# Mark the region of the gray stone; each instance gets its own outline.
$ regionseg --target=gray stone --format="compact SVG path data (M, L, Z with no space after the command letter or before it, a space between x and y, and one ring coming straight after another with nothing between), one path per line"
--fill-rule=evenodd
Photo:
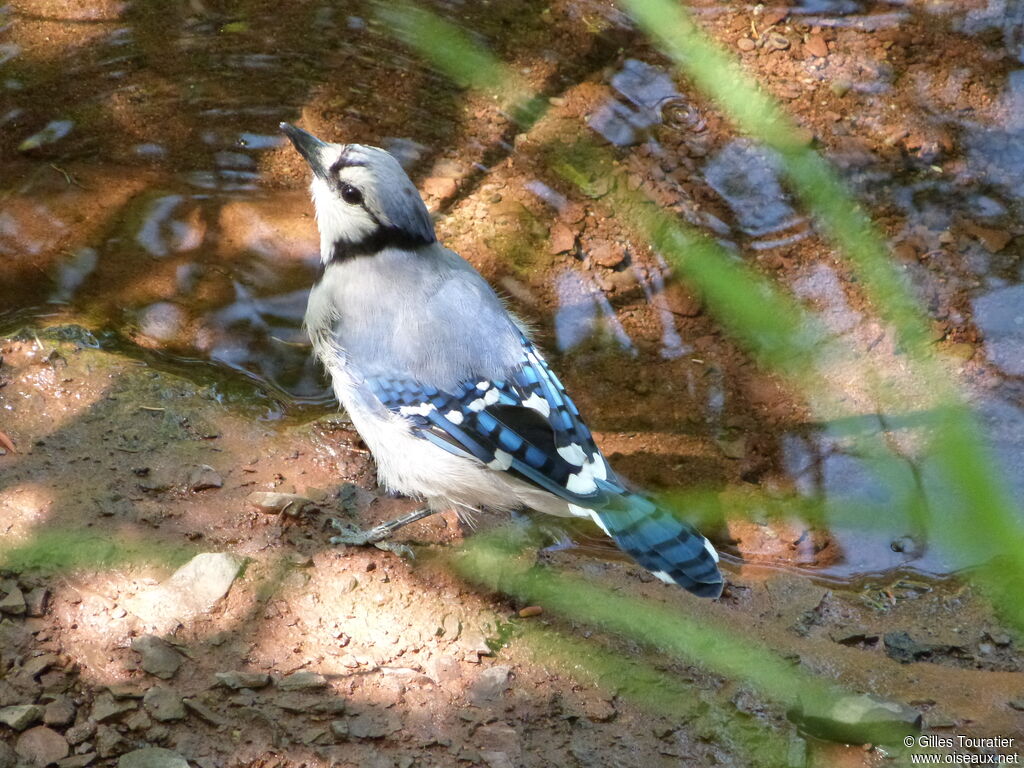
M65 697L59 697L46 705L43 715L43 720L44 724L54 726L66 726L71 724L74 720L76 711L73 703Z
M222 721L219 716L202 702L194 698L187 698L182 700L187 709L194 713L203 720L213 725L221 725Z
M509 677L512 669L507 665L495 665L484 670L476 681L471 685L470 698L473 703L479 705L495 700L509 687Z
M0 768L14 768L17 762L17 755L13 747L5 741L0 740Z
M172 689L165 686L157 685L148 690L143 699L143 703L147 711L158 721L167 722L181 720L186 717L186 711L182 698Z
M165 641L151 634L134 639L131 644L132 649L138 652L142 657L141 666L147 672L162 679L170 679L176 673L184 658Z
M15 615L23 615L26 611L26 605L22 591L16 586L12 586L8 592L0 599L0 613Z
M187 479L187 487L192 491L198 491L223 487L223 480L220 474L214 469L208 465L199 465L190 469Z
M28 617L40 617L44 615L48 604L50 593L48 589L44 587L36 587L29 592L25 597Z
M400 729L401 724L397 714L384 710L368 710L351 718L348 722L348 733L350 737L370 739L383 738Z
M908 706L868 694L840 696L831 701L803 701L786 715L806 733L821 739L850 744L899 744L905 736L920 733L923 715Z
M246 501L259 511L270 514L283 514L289 516L299 516L307 506L314 504L311 499L295 494L260 491L256 491L249 494Z
M168 749L153 747L149 747L132 751L121 756L117 763L117 768L189 768L187 760L178 753Z
M97 753L89 751L88 753L70 756L61 760L57 764L58 768L84 768L96 760L98 756Z
M0 722L19 732L40 721L43 715L43 709L36 705L14 705L0 708Z
M277 686L283 691L295 691L320 689L327 686L327 680L321 675L317 673L306 671L299 671L285 676L278 681Z
M82 743L89 739L95 734L97 727L96 721L87 720L71 727L65 732L65 736L71 745L77 745Z
M114 728L104 725L99 725L96 730L96 749L100 757L106 758L113 757L127 751L128 744Z
M132 700L115 700L110 693L105 692L98 695L95 700L92 707L90 717L97 723L102 723L114 720L124 713L136 709L137 703Z
M60 657L55 654L47 653L27 659L22 669L23 673L34 679L44 672L54 666L58 666L61 662Z
M267 686L271 681L270 675L265 673L247 672L223 672L214 674L221 685L232 690L237 690L245 688L250 689L258 689Z
M37 726L22 733L15 744L15 750L19 756L33 765L41 767L50 765L67 756L70 750L67 742L61 734L45 726Z

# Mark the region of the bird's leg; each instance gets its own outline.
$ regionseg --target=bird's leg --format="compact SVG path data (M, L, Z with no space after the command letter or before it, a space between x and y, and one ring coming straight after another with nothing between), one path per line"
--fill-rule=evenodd
M380 549L395 552L396 554L412 556L412 551L408 546L385 541L397 530L409 524L434 514L435 510L428 508L421 508L366 530L359 529L351 524L334 518L330 519L331 526L340 533L330 538L329 543L358 546L364 546L372 544Z

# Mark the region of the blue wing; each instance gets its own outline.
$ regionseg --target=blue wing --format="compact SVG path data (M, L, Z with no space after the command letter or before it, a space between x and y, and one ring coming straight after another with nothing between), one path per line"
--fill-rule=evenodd
M611 470L563 385L524 336L521 363L507 379L466 381L448 392L405 378L375 377L366 383L387 408L410 419L414 433L452 453L477 460L495 470L504 471L553 494L590 515L632 557L663 580L676 583L699 595L718 597L723 585L714 548L692 527L646 499L626 490Z
M586 506L604 503L609 495L623 492L562 384L527 339L522 338L523 354L519 365L506 380L470 380L447 392L406 378L374 377L366 383L387 408L409 418L416 434L455 454L472 457L495 469L507 471L570 502Z

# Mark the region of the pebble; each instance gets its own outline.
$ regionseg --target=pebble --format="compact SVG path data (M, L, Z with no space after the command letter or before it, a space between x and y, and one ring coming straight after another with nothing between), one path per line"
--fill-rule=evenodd
M203 720L213 725L218 726L222 724L220 717L204 704L197 699L193 698L187 698L182 701L185 706Z
M26 611L26 605L23 593L17 586L12 586L5 596L0 599L0 613L12 615L23 615Z
M759 22L760 28L768 28L782 22L789 14L789 7L782 5L774 8L765 8L762 13Z
M40 721L43 715L43 709L36 705L14 705L0 708L0 722L8 726L16 731L22 731L35 723Z
M67 756L70 750L68 743L61 734L45 726L37 726L26 731L20 735L15 745L15 750L18 755L33 765L42 767L50 765Z
M588 254L592 262L600 266L607 268L614 268L622 264L625 259L625 254L622 248L618 247L606 242L600 242L590 249Z
M117 768L189 768L187 760L178 753L171 750L157 747L148 747L128 752L121 756L117 763Z
M196 492L204 490L219 488L223 487L223 478L215 469L206 464L194 467L189 471L186 483L189 490Z
M396 713L386 711L372 710L364 712L353 717L347 723L349 736L356 738L366 738L370 739L383 738L399 730L402 725Z
M40 617L44 615L47 607L50 595L50 591L45 587L36 587L28 592L25 596L25 600L27 608L27 615L31 617Z
M113 720L125 712L133 710L137 708L136 702L130 699L116 700L110 693L102 693L95 698L90 715L92 720L98 723L102 723Z
M771 50L781 51L782 50L787 50L790 46L790 41L786 36L776 32L770 32L765 37L765 47Z
M285 691L294 691L320 689L327 686L327 682L326 678L317 673L306 671L300 671L285 676L278 681L277 685L280 690Z
M86 720L71 727L65 732L65 736L69 743L73 745L81 744L94 735L97 729L96 721Z
M143 705L153 718L161 722L166 722L182 720L186 717L186 711L182 699L175 690L163 685L156 685L149 689L143 698Z
M786 714L811 736L835 742L857 744L900 743L905 736L921 732L922 714L907 706L871 695L848 695L839 697L824 707L820 702L806 706L802 703L795 709Z
M43 715L43 720L44 724L54 726L66 726L71 724L74 720L76 711L73 703L68 699L64 697L60 697L46 705Z
M522 608L518 613L519 618L528 618L538 616L543 613L543 608L540 606L529 606Z
M146 672L162 679L171 679L185 659L167 643L159 637L151 635L146 635L133 640L130 647L141 655L141 666Z
M576 240L576 233L568 226L558 221L551 229L551 234L550 238L551 242L550 251L553 255L571 251L575 248Z
M476 681L471 685L470 698L474 704L481 705L498 698L508 689L511 667L507 665L495 665L484 670Z
M239 672L228 672L216 673L215 676L220 684L232 690L247 689L257 689L262 688L270 684L271 679L269 674L263 673L237 671Z
M756 46L755 42L751 39L747 37L742 37L737 41L737 46L741 51L748 52L753 50Z
M422 184L422 190L426 195L442 199L446 199L454 196L457 191L457 184L456 180L452 178L435 176L426 178Z
M882 636L886 654L891 658L902 663L909 663L931 652L931 647L914 641L905 631L889 632Z
M815 34L810 34L805 42L804 47L807 52L812 55L819 58L823 58L827 56L829 52L827 43L821 35Z
M985 227L969 221L965 221L963 226L964 230L978 240L986 250L992 253L996 253L1004 249L1010 242L1014 238L1012 234L1005 230Z
M94 752L86 752L88 753L74 755L64 758L57 763L58 768L84 768L97 759L98 755Z
M1011 708L1015 710L1024 712L1024 696L1018 698L1010 700L1008 704Z
M313 503L311 499L295 494L257 491L249 494L245 501L261 512L276 514L285 514L289 516L299 516L306 507Z

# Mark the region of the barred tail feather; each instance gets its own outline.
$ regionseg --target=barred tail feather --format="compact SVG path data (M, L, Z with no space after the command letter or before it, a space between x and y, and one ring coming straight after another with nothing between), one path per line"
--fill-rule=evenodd
M626 492L613 503L601 509L592 511L595 521L613 538L621 549L663 581L676 584L701 597L718 598L725 584L717 566L718 555L711 543L691 526L639 495Z

